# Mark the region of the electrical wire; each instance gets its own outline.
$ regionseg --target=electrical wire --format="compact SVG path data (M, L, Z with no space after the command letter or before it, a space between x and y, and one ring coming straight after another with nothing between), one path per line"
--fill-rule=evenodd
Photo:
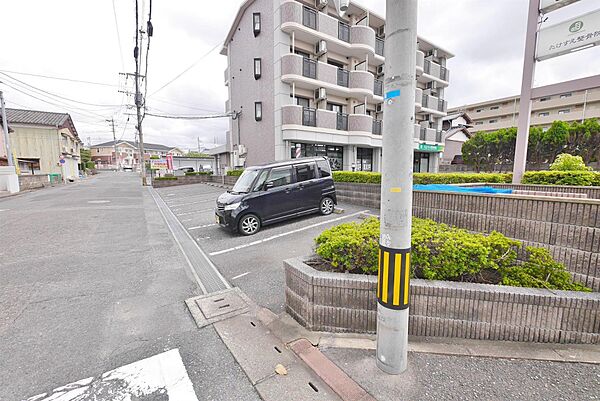
M112 0L112 5L114 17L116 31L119 50L119 53L121 62L121 66L122 70L125 70L124 62L123 53L120 37L120 33L119 29L117 16L115 4L115 0Z
M151 37L150 33L146 32L147 34L147 49L145 57L144 85L144 105L147 97L148 83L148 71L149 53ZM148 26L152 25L151 24L152 8L152 0L150 0L149 5L149 10L147 28L147 32L148 30ZM146 111L144 107L144 114L142 117L142 121L143 121ZM143 4L143 10L145 7L145 1Z
M149 112L146 112L146 115L154 117L171 119L190 120L201 120L206 119L225 118L233 116L234 113L227 113L211 115L197 116L175 115L157 114Z
M72 79L61 77L30 73L8 70L0 70L0 72L22 75L37 77L42 78L57 80L72 82L77 83L83 83L93 85L105 86L110 87L119 87L119 85L110 84L106 83L83 80Z

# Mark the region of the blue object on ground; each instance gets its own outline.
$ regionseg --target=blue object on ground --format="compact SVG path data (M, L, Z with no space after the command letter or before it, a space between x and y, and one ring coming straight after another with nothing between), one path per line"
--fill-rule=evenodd
M463 187L454 185L444 184L415 184L413 187L414 190L431 191L459 192L468 193L475 193L498 194L511 194L513 189L502 189L494 188L489 186L473 187Z

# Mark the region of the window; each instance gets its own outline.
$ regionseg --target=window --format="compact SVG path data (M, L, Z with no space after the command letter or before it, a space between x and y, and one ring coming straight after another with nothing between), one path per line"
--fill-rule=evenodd
M301 182L308 181L316 178L315 166L313 162L309 164L305 164L299 165L294 166L296 174L296 181Z
M271 183L273 187L278 187L288 185L292 183L292 171L291 167L282 167L280 168L273 168L270 173L267 183Z
M479 113L483 111L483 109L477 109L476 112Z
M303 7L303 22L302 20L303 25L312 29L317 29L317 12L314 10L307 7Z
M255 102L255 120L257 121L261 121L262 119L262 102Z
M482 121L479 121L475 122L475 125L483 125L483 122Z
M327 103L327 110L331 111L335 111L337 113L343 113L343 106L341 105L328 102Z
M541 112L537 115L540 117L545 117L550 115L550 113L548 112Z
M296 97L295 100L296 105L302 106L304 108L309 108L310 106L310 99L301 97Z
M319 157L323 156L327 157L331 169L336 170L341 170L343 166L343 147L330 145L318 144L292 143L291 146L291 158L295 158L296 146L300 146L301 152L300 151L302 157ZM320 172L322 167L318 164Z
M489 120L489 124L493 124L498 122L498 120L496 119L491 119L493 120Z
M357 156L356 171L372 171L373 152L373 148L357 148Z
M498 110L499 108L499 106L494 106L490 107L490 110Z
M310 58L310 54L307 52L297 49L295 49L294 52L295 54L303 56L305 58Z
M561 109L563 110L559 110L558 113L560 115L566 114L570 113L570 109Z
M254 76L256 80L260 78L261 76L262 67L261 58L254 58Z
M269 174L269 170L267 169L262 171L253 188L253 192L259 191L263 189L267 178Z
M545 101L551 100L551 97L542 97L541 99L540 97L540 102L544 102Z
M260 13L253 13L253 32L255 37L258 36L261 30L261 17Z
M329 162L325 160L317 160L316 162L320 177L327 177L331 176L331 168Z
M562 99L567 98L572 96L572 93L565 93L560 95L560 99Z

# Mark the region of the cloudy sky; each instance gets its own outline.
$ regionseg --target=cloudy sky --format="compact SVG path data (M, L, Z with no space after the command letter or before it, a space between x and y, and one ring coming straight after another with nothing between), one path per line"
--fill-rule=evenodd
M2 0L2 21L0 28L3 47L0 55L0 89L4 91L8 107L67 112L71 114L81 137L86 144L113 139L108 119L115 118L117 138L133 140L135 127L131 98L119 92L133 89L131 81L127 81L118 73L134 71L133 51L135 30L135 0L38 0L18 1ZM227 59L219 54L220 47L242 0L154 0L152 14L154 33L150 47L147 106L149 110L158 113L203 115L223 112L227 93L222 81ZM419 0L419 34L457 55L448 63L452 82L446 94L450 107L517 94L520 88L527 4L527 0ZM191 121L166 120L148 116L144 122L145 141L195 149L198 139L204 147L225 142L226 119ZM597 74L600 47L539 63L536 72L535 86ZM581 0L580 2L550 14L545 24L551 24L597 8L599 0ZM359 0L361 4L380 14L385 13L385 0ZM145 20L148 14L149 0L139 0Z

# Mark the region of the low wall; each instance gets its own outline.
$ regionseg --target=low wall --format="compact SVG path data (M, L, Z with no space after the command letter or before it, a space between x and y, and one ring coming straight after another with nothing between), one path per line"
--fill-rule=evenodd
M532 342L599 344L600 340L600 294L500 286L480 284L434 281L412 279L410 285L409 335L447 337L487 340L499 340ZM357 275L316 271L298 259L291 259L284 262L286 287L286 311L308 329L318 331L368 333L375 333L377 324L376 276Z
M218 176L196 175L191 176L181 176L177 177L176 176L177 180L152 180L152 186L156 188L184 185L203 183L207 183L207 182L223 184L227 186L233 186L239 177L231 176Z
M415 191L413 197L413 216L432 220L476 232L486 232L497 231L511 238L522 241L525 246L535 246L547 248L554 258L565 265L575 279L600 292L600 199L576 199L510 195L496 195L424 191ZM337 194L340 201L380 209L380 185L374 184L336 183ZM577 187L565 187L570 190Z
M45 174L38 175L19 175L19 185L21 191L42 188L46 187L51 185L49 178L49 175ZM57 183L52 183L53 185Z
M553 192L577 194L586 194L588 199L600 199L600 187L582 186L570 186L548 185L526 184L495 184L464 184L464 186L492 186L496 188L507 189L541 192Z

